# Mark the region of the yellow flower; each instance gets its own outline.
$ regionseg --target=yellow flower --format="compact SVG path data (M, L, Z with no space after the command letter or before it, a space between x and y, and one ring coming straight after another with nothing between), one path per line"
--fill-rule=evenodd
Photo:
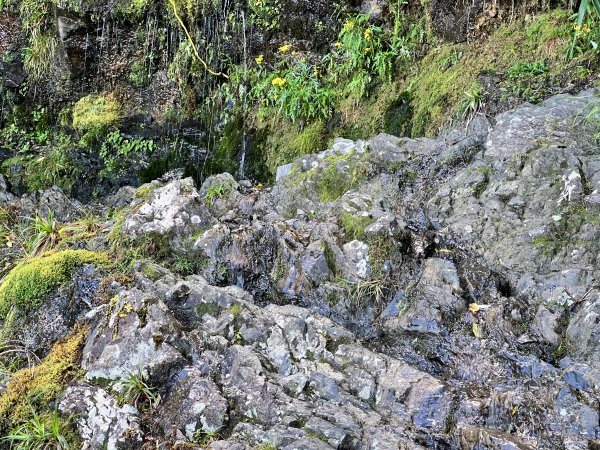
M373 33L371 29L366 29L364 33L364 39L368 41L370 41L372 39Z
M365 47L365 53L369 53L371 51L371 47L367 47L366 49Z
M255 58L256 63L259 65L263 64L264 60L264 56L265 55L261 54L259 56Z
M354 22L353 22L350 20L346 20L344 24L343 25L343 29L346 30L352 30L354 27Z
M318 77L319 75L318 66L315 66L314 69L313 73L314 77Z
M288 52L291 48L291 45L289 44L287 44L280 47L278 48L279 52L284 53Z
M342 45L342 43L338 41L339 42L335 42L335 44L334 44L336 48L340 48Z
M282 87L286 84L286 80L285 78L277 77L272 80L272 84L273 86Z

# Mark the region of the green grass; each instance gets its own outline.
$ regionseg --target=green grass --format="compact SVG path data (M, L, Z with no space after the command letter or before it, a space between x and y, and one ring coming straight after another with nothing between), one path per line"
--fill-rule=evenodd
M56 410L48 414L41 416L36 413L32 407L31 414L31 418L22 424L11 430L7 436L1 440L5 442L14 450L40 450L54 448L64 450L68 450L73 447L69 444L68 435L65 431L69 426L68 422L63 421Z

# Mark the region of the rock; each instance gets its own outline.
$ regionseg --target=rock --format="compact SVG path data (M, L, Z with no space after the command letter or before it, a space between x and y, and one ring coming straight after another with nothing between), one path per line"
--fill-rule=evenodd
M406 331L424 333L440 334L448 323L444 324L444 317L458 316L465 308L465 304L456 294L460 289L460 283L456 267L451 261L438 258L430 258L425 261L422 275L413 292L405 293L404 296L410 296L408 310L401 317L387 319L385 329L392 333L397 332L398 328Z
M161 247L165 244L174 251L181 253L190 252L193 235L212 223L212 217L197 191L191 178L175 180L150 192L148 199L126 216L123 228L123 236L138 242L143 242L158 247L155 251L167 251Z
M129 404L119 407L115 399L110 396L104 389L88 385L83 382L69 387L61 396L59 404L59 409L62 414L73 417L76 423L78 432L83 440L83 447L92 450L132 450L141 448L143 441L143 433L140 426L140 418L137 409Z
M343 246L343 251L346 263L345 268L348 275L348 279L351 281L358 281L366 279L371 275L371 268L369 260L369 246L364 242L357 240L353 240Z
M184 367L185 360L173 344L179 333L179 326L164 304L149 294L133 289L119 294L113 299L109 309L109 314L98 323L88 337L82 356L82 366L86 371L86 380L98 379L124 381L132 374L143 377L150 385L161 386Z
M203 184L200 189L200 197L204 202L210 211L215 217L220 218L231 212L239 199L240 195L238 191L239 185L231 175L227 173L210 176Z
M560 337L555 331L559 317L555 314L551 313L547 308L541 305L538 310L534 319L533 328L543 339L553 345L557 345L559 343Z
M35 217L36 214L45 218L48 214L52 213L55 219L61 223L71 222L79 218L84 210L81 203L66 196L60 187L55 186L51 188L43 191L36 191L26 195L14 201L16 208L20 210L22 215L31 217Z
M171 435L173 427L184 433L188 440L193 441L199 432L212 433L219 431L225 425L228 406L215 383L211 380L206 378L197 368L184 368L177 377L177 381L165 396L159 408L158 416L162 418L162 427L166 435Z

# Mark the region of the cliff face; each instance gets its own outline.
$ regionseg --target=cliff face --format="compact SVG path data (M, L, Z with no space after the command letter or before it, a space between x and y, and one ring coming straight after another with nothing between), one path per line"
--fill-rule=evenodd
M464 127L434 139L410 139L381 134L367 141L336 140L328 151L305 156L278 170L281 178L269 187L221 174L209 178L199 187L176 172L136 189L128 187L85 207L55 189L15 198L4 184L1 203L14 231L2 234L6 278L0 288L4 336L26 358L34 354L41 360L5 378L0 404L3 431L27 419L28 404L39 411L56 411L75 446L94 449L177 448L393 449L402 448L475 448L479 449L590 448L598 444L597 392L600 378L598 359L598 242L600 162L594 121L582 120L599 103L595 90L553 97L536 106L525 105L489 119L479 115ZM17 223L36 211L48 221L45 209L54 211L54 224L41 237L36 257L14 267L11 262L24 240Z

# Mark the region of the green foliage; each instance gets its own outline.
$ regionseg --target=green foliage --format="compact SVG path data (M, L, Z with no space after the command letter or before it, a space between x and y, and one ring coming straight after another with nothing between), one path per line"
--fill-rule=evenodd
M160 397L155 391L154 389L149 387L140 371L138 374L130 373L127 379L121 383L120 388L122 392L120 398L123 403L130 404L138 408L138 403L146 405L151 408L152 408L158 404Z
M571 59L577 54L582 54L590 48L596 53L600 52L600 0L581 0L574 28L574 33L572 42L567 53L567 59Z
M208 188L205 195L205 201L207 205L212 206L217 199L220 199L225 197L231 193L234 187L228 182L219 182L211 185Z
M72 448L69 444L67 436L69 431L69 423L62 420L59 414L56 410L42 416L38 415L32 407L31 414L31 418L25 422L11 430L9 434L1 440L10 444L10 448L16 450L43 450L53 448L64 450Z
M30 242L28 250L28 254L34 256L51 249L57 244L60 239L60 236L63 230L51 211L49 211L46 217L42 217L36 214L33 225L35 233L33 238Z
M39 107L29 113L18 110L13 113L5 127L0 131L0 143L8 147L18 148L22 152L26 152L35 146L48 144L51 135L50 131L49 118L45 108Z
M282 10L281 0L249 0L249 4L252 14L253 23L259 27L266 30L273 30L279 28L279 16Z
M533 62L519 62L510 66L507 71L508 81L505 85L513 95L523 98L529 102L536 103L540 101L546 90L543 76L545 76L549 69L545 62L540 60Z
M100 175L110 179L115 178L123 174L131 165L132 158L138 159L143 155L148 155L155 149L155 145L154 141L141 138L131 139L127 139L122 136L119 130L115 130L107 135L99 153L104 162L105 168L101 170Z
M474 116L479 110L483 101L483 97L480 85L475 82L471 89L465 91L465 96L458 105L458 109L460 114L463 119L467 119Z
M155 0L122 0L116 4L116 15L131 20L141 20L143 17L152 6Z
M57 36L53 33L35 33L30 38L29 47L25 48L24 68L32 81L40 81L46 76L51 76L53 72L57 70L56 59L57 51L59 47L59 42Z
M280 70L273 72L256 84L251 91L251 96L260 100L261 105L276 108L279 114L292 122L299 120L303 122L310 122L317 119L329 120L333 112L333 107L336 97L335 90L323 83L319 75L318 68L300 60L294 62L288 67L284 67Z
M336 52L328 59L330 70L337 81L338 76L350 80L347 88L350 92L357 91L359 98L365 96L371 81L375 77L382 81L391 82L394 61L399 55L407 56L411 53L400 45L396 49L393 43L387 41L382 28L373 24L369 23L369 15L357 15L346 20L339 35Z
M462 44L436 47L419 62L416 70L408 76L406 83L412 96L412 105L414 109L411 134L414 137L433 134L449 124L450 112L463 100L465 93L471 89L481 72L487 70L506 72L517 61L531 60L544 61L548 68L548 72L564 70L564 52L569 44L570 29L568 15L564 10L558 9L545 14L541 14L530 21L516 20L509 24L502 24L485 40L477 45ZM542 93L532 85L529 94L536 96ZM527 81L522 81L521 91L527 94ZM508 89L512 91L511 84L518 84L509 79ZM541 79L544 75L538 75L536 79Z
M50 252L42 256L31 258L20 263L8 273L0 287L0 318L4 319L11 309L24 310L38 307L46 296L59 286L69 280L72 272L78 266L88 263L98 264L102 265L108 262L106 255L86 250L66 250L57 252Z
M129 80L132 85L137 88L141 88L145 87L149 85L151 79L151 75L149 71L149 61L147 57L142 57L135 60L132 64L130 69Z
M88 132L94 130L102 130L115 123L121 119L121 104L112 93L103 95L92 94L82 98L74 105L73 112L73 127L80 132Z

